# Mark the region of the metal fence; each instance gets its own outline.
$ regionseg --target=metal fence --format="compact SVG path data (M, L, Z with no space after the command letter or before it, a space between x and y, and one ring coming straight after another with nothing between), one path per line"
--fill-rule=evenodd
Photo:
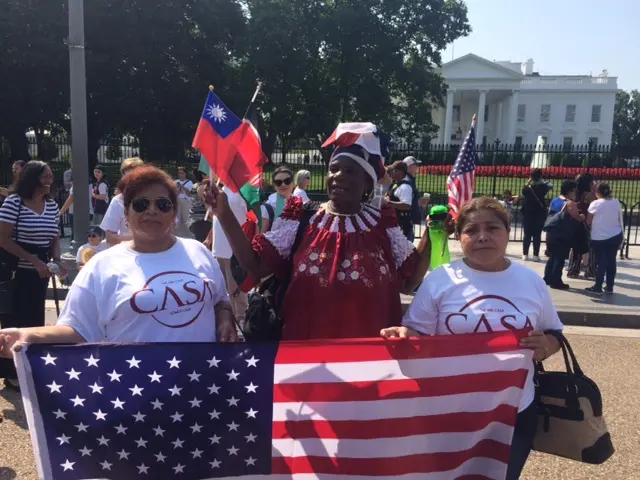
M544 165L543 176L554 185L547 201L558 194L562 180L575 178L580 173L590 172L596 180L610 182L614 195L624 204L628 243L634 245L640 244L640 149L599 145L547 145L543 147L519 144L509 145L496 142L477 146L479 164L477 169L475 194L501 198L505 193L520 196L533 165ZM426 142L396 143L392 146L389 164L412 155L422 163L416 181L419 192L431 194L431 204L447 204L446 180L461 145L437 145ZM318 142L299 141L295 142L277 142L272 151L266 152L271 162L265 170L266 179L277 165L286 165L295 172L302 169L310 171L312 179L308 191L313 199L326 199L325 181L329 152L320 149ZM35 137L27 137L31 157L44 159L49 162L60 186L63 172L67 169L71 150L67 136L44 137L37 142ZM124 158L137 155L140 150L136 138L125 137L119 142L110 141L102 143L96 153L98 162L106 166L110 183L114 186L118 182L119 164ZM0 138L0 184L10 184L10 152L7 142ZM198 153L187 148L181 161L156 164L173 175L178 165L190 164L197 167ZM512 240L522 240L522 216L517 202L513 210ZM59 187L57 193L60 201L64 201L65 192Z

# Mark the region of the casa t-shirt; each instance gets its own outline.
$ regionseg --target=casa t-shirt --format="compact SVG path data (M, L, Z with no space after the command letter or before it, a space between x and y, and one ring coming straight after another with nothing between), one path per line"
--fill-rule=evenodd
M79 273L71 287L57 324L70 326L88 342L212 342L216 340L215 305L222 301L229 301L225 284L219 265L209 250L197 240L179 238L169 250L159 253L140 253L131 249L128 241L108 249L93 258Z
M507 269L501 272L483 272L472 269L465 264L463 260L457 260L430 273L419 289L405 315L402 324L428 335L452 335L493 332L531 328L541 331L550 330L562 330L563 326L558 316L547 287L541 277L534 271L518 263L511 263ZM534 399L535 388L533 382L534 364L530 365L519 412L528 407Z
M591 239L598 241L605 240L616 236L623 232L622 210L620 202L613 197L612 199L599 199L594 201L589 204L588 211L593 217L591 228Z

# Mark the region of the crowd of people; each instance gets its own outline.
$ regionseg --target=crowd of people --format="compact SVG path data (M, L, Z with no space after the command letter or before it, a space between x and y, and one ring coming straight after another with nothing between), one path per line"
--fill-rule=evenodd
M79 271L55 326L44 326L44 298L50 276L65 269L60 261L58 219L60 212L71 211L72 200L59 207L49 196L53 175L45 162L26 162L0 209L0 247L18 262L13 269L12 308L0 317L0 374L7 388L20 389L11 358L13 347L22 342L72 343L93 342L235 342L245 320L249 298L232 273L235 261L257 285L268 277L286 279L281 308L282 340L297 340L461 334L528 328L534 329L521 345L533 349L536 361L543 361L561 348L550 330L563 330L547 287L560 288L563 265L572 249L574 261L595 257L595 283L590 292L612 291L615 277L615 253L622 236L620 206L606 183L587 189L596 197L578 196L576 182L566 181L548 209L544 200L551 188L535 169L521 196L525 221L524 259L533 243L533 259L539 259L542 233L547 216L565 212L587 238L583 245L547 237L549 257L544 279L505 256L511 227L509 205L488 197L475 198L461 209L454 229L464 257L436 269L424 280L430 265L429 228L414 242L414 225L424 220L419 212L428 202L428 195L421 197L416 185L419 162L412 156L385 168L382 156L358 144L336 146L328 163L326 202L312 202L307 192L312 173L280 167L271 172L272 193L261 206L261 220L253 235L247 235L248 209L245 200L215 178L180 168L176 178L136 157L124 161L115 194L111 199L104 169L96 167L90 196L94 223L78 256ZM507 479L518 479L532 447L536 424L532 365L526 382L516 424ZM405 316L402 311L400 294L416 294ZM380 209L371 203L379 184L386 191Z

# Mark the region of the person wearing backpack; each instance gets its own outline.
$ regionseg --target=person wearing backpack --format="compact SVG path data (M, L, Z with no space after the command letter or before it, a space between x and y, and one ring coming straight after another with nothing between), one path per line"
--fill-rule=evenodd
M414 233L412 213L412 206L415 190L407 176L408 171L406 163L402 162L396 164L393 170L393 182L385 200L386 204L395 209L399 224L402 231L409 241L412 243L415 237Z
M262 204L261 209L262 223L260 231L263 232L269 231L275 219L279 217L284 209L288 199L292 197L294 188L294 172L287 167L278 167L273 172L271 176L273 185L276 191L269 196L266 202Z

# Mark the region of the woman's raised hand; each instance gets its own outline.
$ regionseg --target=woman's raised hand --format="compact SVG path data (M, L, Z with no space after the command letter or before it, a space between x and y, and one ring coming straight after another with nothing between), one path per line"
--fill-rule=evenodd
M229 207L227 195L214 183L216 182L210 182L210 186L205 192L205 203L209 205L213 214L218 217L229 211Z

